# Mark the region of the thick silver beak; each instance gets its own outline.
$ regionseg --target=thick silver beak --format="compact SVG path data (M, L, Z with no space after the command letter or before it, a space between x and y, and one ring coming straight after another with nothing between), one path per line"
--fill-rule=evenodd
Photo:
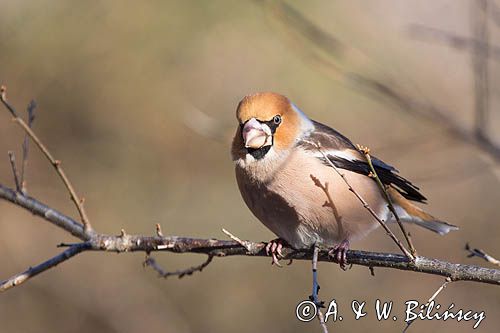
M271 145L272 143L272 134L270 128L266 124L262 124L254 118L252 118L246 122L243 128L242 133L243 139L245 143L245 148L259 149L264 146Z

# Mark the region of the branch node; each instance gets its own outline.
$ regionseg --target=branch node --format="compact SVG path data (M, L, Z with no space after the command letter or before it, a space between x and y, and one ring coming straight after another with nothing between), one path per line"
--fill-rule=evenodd
M240 244L242 246L249 252L253 252L252 249L251 242L242 240L239 238L235 236L225 229L223 228L222 230L224 234L225 234L233 240Z

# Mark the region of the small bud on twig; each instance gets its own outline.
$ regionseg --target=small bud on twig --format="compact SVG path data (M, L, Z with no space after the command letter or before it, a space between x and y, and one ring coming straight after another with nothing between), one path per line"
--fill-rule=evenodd
M162 237L164 236L162 232L160 224L156 224L156 230L157 236Z

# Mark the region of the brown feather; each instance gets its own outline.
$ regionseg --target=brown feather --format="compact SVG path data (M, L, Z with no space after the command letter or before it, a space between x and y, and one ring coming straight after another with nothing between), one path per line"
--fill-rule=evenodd
M392 187L388 187L387 191L392 201L396 208L400 208L403 212L404 215L400 217L402 221L407 222L413 223L442 235L447 233L450 231L460 229L456 226L440 220L411 203L410 201L404 198L402 194ZM398 211L398 215L400 214Z
M406 211L410 216L419 218L425 221L436 221L437 219L433 216L425 212L425 211L411 203L411 202L403 197L397 190L392 187L388 187L387 191L392 201Z
M270 92L264 92L245 96L239 104L236 113L237 119L241 125L250 119L254 118L260 121L269 121L276 115L281 115L282 119L282 124L278 127L274 136L274 145L277 150L291 148L299 134L300 122L299 116L292 108L291 102L285 96Z

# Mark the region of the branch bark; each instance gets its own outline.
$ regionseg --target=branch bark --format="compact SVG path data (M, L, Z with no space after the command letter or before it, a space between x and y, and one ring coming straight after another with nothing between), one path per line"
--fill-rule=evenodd
M72 234L84 242L68 245L69 249L57 256L39 265L0 283L0 291L5 291L26 281L30 278L66 260L83 251L95 251L128 252L140 251L148 253L159 251L182 253L202 253L211 256L224 257L237 255L242 256L251 256L268 257L265 251L266 243L245 241L245 247L240 242L232 240L205 239L171 236L157 236L129 235L123 232L119 235L113 235L101 234L96 232L89 238L82 225L71 218L35 199L0 184L0 198L10 202L25 209ZM471 265L456 264L437 259L417 257L413 263L405 255L350 250L346 253L349 264L365 266L370 268L381 267L411 271L448 277L453 281L472 281L500 285L500 270ZM283 259L312 260L313 256L312 250L297 250L290 248L283 248ZM321 250L317 260L325 262L332 262L327 250Z
M33 277L49 269L54 267L60 263L67 260L80 253L88 248L88 243L79 243L81 244L76 244L70 247L58 255L34 267L30 267L25 271L19 274L17 274L8 279L4 281L0 282L0 292L2 292L21 284Z

